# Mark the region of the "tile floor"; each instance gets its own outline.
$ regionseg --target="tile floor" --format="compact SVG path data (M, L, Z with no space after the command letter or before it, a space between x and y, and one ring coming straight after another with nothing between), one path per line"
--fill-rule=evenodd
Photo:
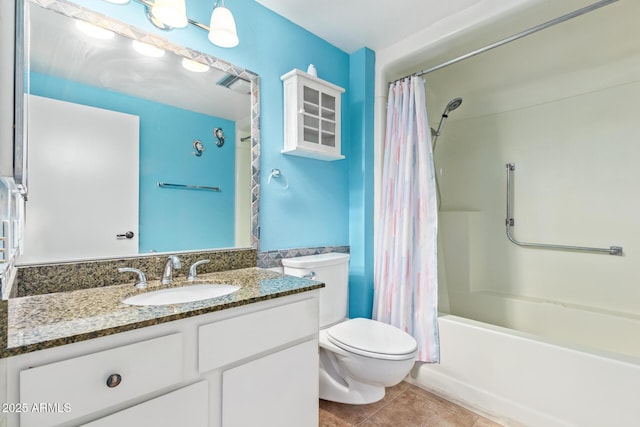
M387 389L386 396L381 401L365 405L349 405L320 400L320 427L348 427L352 426L367 427L456 427L497 427L501 425L406 382L402 382L396 386Z

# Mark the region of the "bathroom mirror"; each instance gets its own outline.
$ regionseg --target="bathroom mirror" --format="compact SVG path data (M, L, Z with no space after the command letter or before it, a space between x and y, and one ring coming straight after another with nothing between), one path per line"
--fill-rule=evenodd
M150 253L258 246L259 147L259 76L218 58L171 43L167 40L70 3L54 0L25 0L27 21L25 34L25 74L28 80L24 103L28 152L27 174L28 200L25 205L24 252L18 263L27 264L129 256Z

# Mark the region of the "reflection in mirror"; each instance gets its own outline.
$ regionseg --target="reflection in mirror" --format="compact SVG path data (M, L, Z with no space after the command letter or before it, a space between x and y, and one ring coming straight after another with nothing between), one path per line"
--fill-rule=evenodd
M25 101L27 114L29 199L26 205L22 264L124 256L161 252L257 246L259 88L257 75L205 54L172 44L165 40L72 4L49 0L32 0L27 2L30 32L26 45L29 83Z

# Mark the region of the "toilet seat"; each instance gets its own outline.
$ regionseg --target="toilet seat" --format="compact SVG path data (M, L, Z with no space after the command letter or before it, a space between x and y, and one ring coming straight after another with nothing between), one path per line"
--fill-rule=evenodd
M357 318L342 322L327 329L327 338L333 344L346 351L363 356L385 360L404 360L414 358L417 350L417 342L412 336L393 326L369 319Z

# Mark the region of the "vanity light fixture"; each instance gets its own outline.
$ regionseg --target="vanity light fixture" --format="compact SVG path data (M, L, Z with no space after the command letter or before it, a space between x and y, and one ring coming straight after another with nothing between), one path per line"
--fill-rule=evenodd
M167 31L177 28L183 28L190 24L208 32L208 39L214 44L221 47L227 48L236 47L239 43L235 21L231 12L226 6L224 0L216 0L212 12L209 26L191 19L186 16L186 11L185 0L133 0L137 3L144 5L146 10L145 12L147 17L154 26L162 30ZM130 0L104 0L112 3L121 4L126 4Z
M186 14L186 7L185 0L156 0L150 10L151 15L166 26L174 28L183 28L187 26L188 22Z
M212 43L221 47L229 48L237 46L239 42L234 18L231 12L225 5L224 0L221 1L221 5L219 5L219 0L216 0L210 21L208 38Z
M182 60L182 64L183 68L192 72L195 72L200 73L205 72L209 70L209 66L200 62L195 61L187 58L183 58Z
M143 55L156 58L162 57L164 55L165 51L157 47L151 45L147 43L141 42L135 39L132 43L133 48L138 52Z
M86 35L98 39L106 40L111 39L115 36L115 33L111 31L82 20L76 20L75 24L78 29L79 30Z

